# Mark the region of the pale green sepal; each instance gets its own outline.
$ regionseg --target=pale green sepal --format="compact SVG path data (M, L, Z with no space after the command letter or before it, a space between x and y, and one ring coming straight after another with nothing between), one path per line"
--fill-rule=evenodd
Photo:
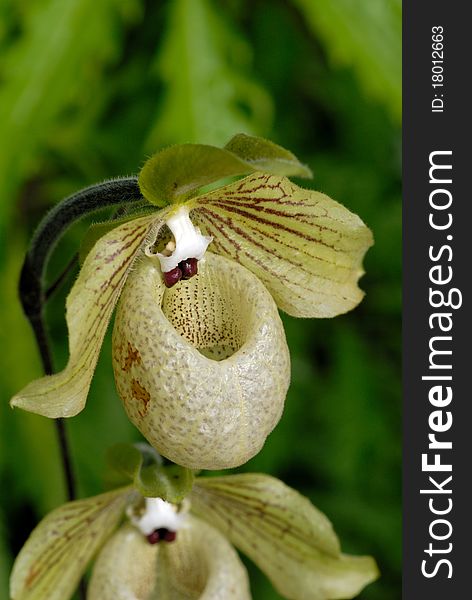
M124 526L109 540L100 554L95 564L88 592L88 600L153 600L158 598L168 600L250 600L249 584L246 571L235 551L228 542L219 532L193 516L189 516L184 527L177 532L176 542L153 545L149 545L142 534L130 525Z
M110 448L107 454L108 461L111 467L126 477L144 497L158 497L175 504L181 502L191 490L194 478L192 471L178 465L163 465L161 457L150 447L144 444L134 445L123 443L119 443Z
M243 175L256 171L263 171L277 175L288 175L311 176L311 171L290 152L279 146L261 138L240 134L231 139L225 148L199 144L185 144L172 146L155 154L146 162L139 175L138 179L141 192L148 201L158 206L162 206L181 201L194 194L197 189L229 177Z
M162 466L163 460L156 450L147 444L143 443L134 444L126 443L117 443L108 449L106 455L107 462L110 468L127 478L129 481L133 481L144 465L147 466L155 465Z
M125 488L83 500L74 501L63 505L53 511L42 520L29 537L16 559L11 576L10 585L11 600L68 600L72 595L87 565L98 549L117 525L123 515L126 505L136 492L130 488Z
M226 144L224 148L230 151L253 166L254 170L282 176L296 176L308 178L312 177L311 169L306 165L300 163L296 156L292 153L284 148L266 139L241 133L236 135Z
M66 318L69 334L69 348L70 356L66 368L58 374L47 376L32 382L12 398L10 405L52 418L74 416L83 409L109 320L135 258L140 251L150 232L159 227L165 212L138 218L120 225L100 238L88 255L78 277L67 299L66 308Z
M378 572L374 560L369 557L352 557L341 554L337 537L328 519L305 498L275 478L259 474L242 474L215 478L197 478L191 494L192 510L217 528L256 563L268 577L279 592L289 600L331 600L355 597L365 585L377 578Z
M223 149L208 145L198 144L183 144L169 147L154 155L147 161L139 174L138 181L141 192L146 199L153 204L162 207L182 200L190 196L192 192L201 187L227 177L246 174L254 170L235 155Z
M212 251L238 262L254 273L269 289L279 308L291 315L299 317L332 317L350 310L360 302L364 295L357 283L363 273L362 262L366 251L373 243L372 234L359 217L324 194L299 187L286 178L257 173L229 185L189 200L187 204L191 210L190 217L202 234L214 237L211 247Z

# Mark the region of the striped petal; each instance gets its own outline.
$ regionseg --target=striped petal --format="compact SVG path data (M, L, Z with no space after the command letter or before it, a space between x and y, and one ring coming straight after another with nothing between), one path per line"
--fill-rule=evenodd
M10 584L11 600L68 600L72 595L89 561L121 519L126 505L134 492L128 488L118 490L83 500L68 503L54 510L37 526L25 544L17 558L13 568Z
M162 542L157 545L149 545L139 531L130 525L124 526L109 540L96 561L88 592L88 600L150 600L159 598L170 600L250 600L247 574L235 551L224 537L216 530L194 517L189 517L187 527L178 531L176 541L171 543Z
M214 236L212 250L235 260L252 271L267 287L281 309L292 315L300 317L330 317L349 311L359 303L364 294L356 285L362 273L362 258L372 242L371 232L358 217L322 193L300 188L284 177L256 173L232 184L188 201L188 206L192 209L191 218L204 234Z
M190 496L193 512L216 527L261 568L283 596L291 600L319 600L352 598L358 594L362 588L377 577L376 563L369 557L354 557L341 554L338 539L328 519L305 498L278 480L267 475L253 474L242 474L215 478L198 478Z
M52 418L74 416L83 409L108 323L134 260L151 230L158 227L159 220L155 214L139 218L121 225L100 238L88 255L78 277L67 299L66 317L69 334L69 348L70 356L66 368L60 373L31 382L11 400L11 405Z
M283 328L274 300L261 282L245 268L218 255L207 253L199 265L198 275L169 289L165 287L157 258L142 258L130 275L122 294L116 316L113 334L113 364L117 389L130 419L159 453L176 463L191 469L222 469L240 465L257 453L280 418L290 378L290 361Z

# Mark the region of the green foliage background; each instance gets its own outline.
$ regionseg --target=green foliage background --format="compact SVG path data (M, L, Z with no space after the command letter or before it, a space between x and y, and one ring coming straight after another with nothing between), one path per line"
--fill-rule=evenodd
M18 274L29 236L46 209L74 190L112 176L136 173L148 155L167 144L192 141L221 145L238 131L266 136L295 152L315 173L312 185L356 211L373 230L377 243L368 253L362 285L368 295L355 312L332 320L305 321L285 318L293 365L293 380L282 420L260 454L242 469L273 473L305 494L334 521L345 551L375 555L383 577L360 595L367 600L393 600L400 597L400 253L400 0L227 0L180 0L161 2L138 0L0 0L0 270L2 285L0 320L1 375L0 392L0 597L8 598L7 581L12 559L39 518L65 498L53 422L8 407L12 394L41 372L31 332L22 315L16 293ZM87 408L69 424L81 496L103 490L104 450L114 442L140 439L127 421L114 388L108 340L104 349ZM48 307L57 368L66 364L67 344L64 326L64 289ZM85 223L75 227L62 242L51 265L51 279L69 261L85 230ZM265 578L250 566L254 598L265 600L279 598Z

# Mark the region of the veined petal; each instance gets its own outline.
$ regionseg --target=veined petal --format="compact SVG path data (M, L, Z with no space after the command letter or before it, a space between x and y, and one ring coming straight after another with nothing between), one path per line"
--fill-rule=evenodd
M113 337L113 363L117 388L130 419L159 453L176 463L192 469L219 469L240 465L256 454L280 418L290 377L290 362L283 327L274 301L260 281L239 264L208 252L199 264L199 274L168 289L164 284L157 259L144 257L138 261L125 286L116 315Z
M215 478L197 478L191 495L192 511L215 526L262 569L283 596L291 600L320 600L352 598L358 594L362 588L377 577L377 570L374 560L369 557L351 557L340 553L339 542L328 519L305 498L273 477L257 474L242 474Z
M83 409L109 320L134 260L150 231L162 221L163 211L156 218L156 214L139 218L121 225L100 238L88 255L77 279L67 299L66 317L69 334L69 360L65 369L59 373L39 379L30 383L11 400L11 405L52 418L74 416Z
M68 503L54 510L41 521L26 542L17 558L13 568L10 584L11 600L68 600L73 593L88 563L94 554L118 523L122 516L127 503L135 492L129 488L125 488L83 500Z
M364 295L356 284L363 273L361 260L372 242L371 232L358 217L338 203L321 193L300 188L284 177L257 173L227 186L188 201L193 222L201 228L202 234L213 236L212 251L233 259L249 269L264 282L280 308L289 314L300 317L332 317L348 311L357 305Z
M216 530L194 517L189 517L188 527L179 530L175 542L150 545L139 531L130 525L123 526L107 543L96 561L89 587L88 600L149 600L157 598L168 600L250 600L247 574L235 551L224 537Z
M340 552L339 541L328 518L306 498L276 478L263 474L246 473L219 477L197 477L191 494L192 509L203 516L204 508L208 503L219 512L224 513L224 505L234 503L234 510L239 512L246 528L252 519L254 529L258 532L270 536L282 521L286 521L290 528L288 539L275 540L275 544L289 554L292 550L298 554L298 541L302 540L305 545L316 545L321 552L334 557L338 556Z

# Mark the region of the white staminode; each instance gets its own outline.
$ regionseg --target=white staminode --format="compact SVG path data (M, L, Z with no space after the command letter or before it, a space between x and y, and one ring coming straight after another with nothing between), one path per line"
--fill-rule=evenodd
M191 221L189 215L189 211L187 207L182 206L174 213L169 217L166 223L173 235L175 243L175 250L173 244L169 244L169 249L173 250L171 255L167 256L163 253L156 253L160 263L162 272L166 273L177 267L179 262L191 258L202 259L208 246L214 238L202 235L199 228L195 227Z
M178 512L178 507L160 498L151 498L145 497L145 511L138 517L131 511L127 512L132 523L145 535L149 535L157 529L164 528L173 531L177 531L182 528L186 513L184 511Z

